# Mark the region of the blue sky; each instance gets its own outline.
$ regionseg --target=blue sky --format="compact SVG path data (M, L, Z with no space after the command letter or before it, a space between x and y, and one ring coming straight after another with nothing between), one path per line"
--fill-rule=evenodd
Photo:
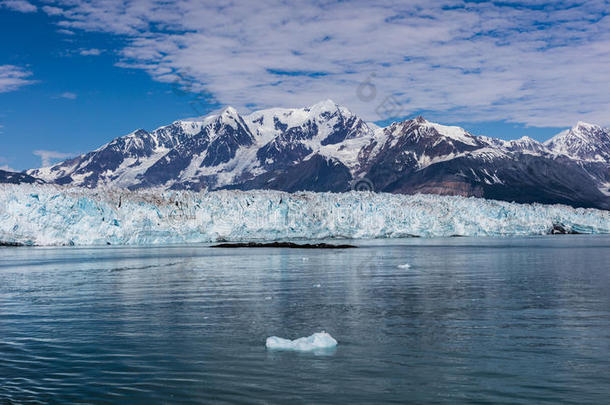
M372 122L422 115L433 121L461 126L474 133L511 139L527 135L542 141L579 120L610 125L610 83L607 72L610 61L610 5L608 1L465 1L457 0L421 1L328 1L287 3L273 0L254 2L216 2L180 0L173 3L157 0L48 0L42 1L0 0L0 141L0 167L21 170L97 148L101 144L138 128L153 129L181 118L202 115L223 105L232 105L242 112L274 106L301 107L329 97Z

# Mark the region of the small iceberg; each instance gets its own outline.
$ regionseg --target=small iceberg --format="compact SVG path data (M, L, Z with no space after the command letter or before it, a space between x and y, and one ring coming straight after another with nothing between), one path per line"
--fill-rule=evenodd
M323 331L307 337L302 337L294 340L286 339L274 336L268 337L266 340L266 348L273 350L309 351L316 351L335 348L338 343L329 333Z
M407 263L403 264L401 264L397 266L398 268L403 269L407 269L411 268L411 265Z

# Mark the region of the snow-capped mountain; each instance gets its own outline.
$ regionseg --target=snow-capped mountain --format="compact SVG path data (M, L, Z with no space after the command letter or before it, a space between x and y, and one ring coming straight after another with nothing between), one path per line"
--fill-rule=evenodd
M89 187L104 185L131 188L154 187L199 189L208 188L219 188L250 180L261 174L287 169L317 154L332 159L336 154L352 168L358 167L357 153L364 136L368 140L374 137L374 132L366 123L346 109L328 100L303 109L273 109L261 111L242 117L234 108L228 107L219 112L200 119L178 121L149 133L141 129L111 142L94 151L66 161L51 167L29 171L32 175L58 183Z
M599 126L581 122L572 128L562 132L545 142L546 146L555 153L562 154L577 160L600 162L610 162L610 129L606 129Z
M599 189L605 196L610 196L610 129L582 122L578 122L576 126L560 133L546 142L545 145L556 154L567 157L576 162L590 176L596 180Z
M156 187L168 189L212 190L219 189L273 189L287 191L346 191L352 188L407 194L420 193L473 196L520 202L562 203L577 206L610 208L607 192L610 184L610 143L607 130L581 123L544 144L527 137L511 141L473 135L461 128L439 125L419 117L382 128L365 122L346 108L327 100L305 108L286 109L275 108L242 115L230 107L202 118L178 121L150 132L141 129L112 141L96 150L50 167L28 171L29 175L54 183L88 187L108 186L134 189Z

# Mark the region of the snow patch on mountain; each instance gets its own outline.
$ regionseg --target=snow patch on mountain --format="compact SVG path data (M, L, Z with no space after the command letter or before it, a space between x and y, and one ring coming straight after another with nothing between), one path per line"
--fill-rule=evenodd
M427 128L432 128L440 134L446 137L468 145L476 146L478 145L475 137L467 132L463 128L454 126L446 126L426 121L423 126Z

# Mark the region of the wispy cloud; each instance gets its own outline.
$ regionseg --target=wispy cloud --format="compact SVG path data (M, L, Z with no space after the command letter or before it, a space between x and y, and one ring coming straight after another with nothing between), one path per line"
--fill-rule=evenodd
M101 55L102 51L102 50L94 48L90 49L83 49L79 51L79 54L83 56L97 56Z
M64 92L59 95L58 98L61 98L73 100L77 98L77 94L76 94L72 92Z
M82 0L58 0L53 4L63 10L59 25L62 29L107 32L125 39L119 66L144 69L161 82L174 82L178 76L192 81L193 89L209 91L219 102L244 109L274 106L301 106L329 97L348 106L368 119L378 119L376 111L386 97L393 96L406 112L435 111L445 119L480 121L503 119L537 126L567 126L580 119L610 125L610 83L607 72L610 61L610 2L603 0L591 0L475 2L462 0L350 1L287 2L279 0L215 3L187 0L168 3L164 0L108 0L101 2ZM358 97L358 88L367 79L375 88L375 97Z
M37 7L31 3L25 0L0 0L0 8L6 8L15 11L25 13L37 12Z
M33 154L41 158L41 167L48 167L52 165L55 161L66 159L70 157L75 156L75 154L66 153L62 152L45 150L34 150Z
M33 74L25 69L24 68L12 65L0 65L0 93L13 91L19 88L31 84L36 82L28 78Z
M50 6L46 6L46 5L42 7L42 9L47 15L52 16L58 16L63 14L63 10L61 8Z
M62 34L72 36L76 34L73 31L64 29L58 29L57 32Z

